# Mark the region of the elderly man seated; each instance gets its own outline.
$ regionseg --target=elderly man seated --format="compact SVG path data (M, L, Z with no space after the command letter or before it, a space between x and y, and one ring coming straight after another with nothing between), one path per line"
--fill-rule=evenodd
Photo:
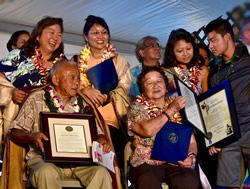
M25 102L17 117L11 125L12 141L18 144L29 144L29 150L26 156L27 164L27 169L29 176L28 182L35 188L44 189L49 188L53 189L62 188L58 182L58 178L67 177L74 177L80 180L81 184L88 189L93 188L93 189L100 188L107 189L112 188L112 181L109 173L106 168L99 166L91 166L61 167L57 166L52 163L44 162L42 158L42 152L44 151L43 140L47 141L49 139L43 133L39 131L39 112L53 112L55 111L63 113L80 113L87 105L84 101L80 100L81 96L77 95L79 84L79 73L77 64L75 62L66 60L59 60L53 67L50 72L50 76L52 83L43 89L35 92L30 95ZM98 142L103 145L103 151L108 152L112 149L111 145L106 141L104 133L100 126L97 126L98 138Z

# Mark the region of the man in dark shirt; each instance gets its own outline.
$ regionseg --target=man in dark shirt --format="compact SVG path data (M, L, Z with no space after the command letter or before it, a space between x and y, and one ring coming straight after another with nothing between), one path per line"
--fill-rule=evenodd
M223 19L217 19L212 21L206 26L205 31L209 43L209 47L215 56L221 59L212 72L211 71L210 80L211 87L213 87L227 79L230 81L236 110L241 133L241 138L234 142L220 149L220 148L211 147L209 150L210 155L218 153L217 185L223 186L229 188L240 188L245 175L245 170L246 166L250 171L250 110L249 99L250 65L250 57L246 48L247 47L236 45L234 39L234 35L232 27L228 21Z

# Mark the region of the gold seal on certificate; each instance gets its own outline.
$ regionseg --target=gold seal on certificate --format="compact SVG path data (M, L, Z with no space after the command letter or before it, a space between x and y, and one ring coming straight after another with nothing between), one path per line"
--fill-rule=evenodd
M239 138L240 138L240 132L237 119L232 95L229 81L227 80L214 87L210 89L206 92L198 96L182 81L175 75L175 80L177 88L178 94L186 98L186 106L182 112L184 119L192 125L204 135L206 147L212 146L221 147L230 143Z
M57 113L53 113L41 112L40 115L41 126L41 130L49 139L49 141L45 141L44 144L45 149L44 160L49 162L58 163L78 163L87 165L92 163L91 151L92 141L95 141L97 138L97 132L95 119L93 114L73 114Z

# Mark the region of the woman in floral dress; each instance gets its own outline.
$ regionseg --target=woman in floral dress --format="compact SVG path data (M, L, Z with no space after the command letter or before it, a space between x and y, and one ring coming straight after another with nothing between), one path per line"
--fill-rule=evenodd
M192 189L197 189L199 185L199 180L194 171L191 167L194 165L197 152L196 140L193 135L191 137L188 152L186 159L182 161L178 161L178 165L176 165L162 161L151 159L151 155L156 135L168 121L181 123L181 118L179 112L186 104L185 98L181 96L177 97L167 97L167 88L168 80L163 70L158 67L149 67L144 69L137 79L137 83L142 96L137 96L136 101L131 104L128 113L128 134L133 137L133 153L130 160L131 168L129 174L131 181L136 184L136 188L141 189L160 189L162 182L166 182L170 188Z

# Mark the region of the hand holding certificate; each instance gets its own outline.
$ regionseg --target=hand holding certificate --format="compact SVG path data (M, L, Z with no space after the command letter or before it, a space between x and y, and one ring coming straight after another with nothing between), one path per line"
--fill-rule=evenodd
M63 163L72 163L85 164L87 165L92 163L91 153L90 149L92 145L92 141L97 140L97 132L95 119L93 114L76 114L58 113L54 113L40 112L41 125L41 131L47 136L49 140L44 142L44 146L45 152L44 160L50 162L62 164Z
M184 96L186 99L187 104L185 108L183 113L183 117L197 129L207 138L205 142L207 147L212 146L222 147L227 144L234 141L240 137L240 133L236 115L229 81L227 80L218 85L199 96L199 97L187 86L177 77L175 75L175 80L177 88L179 95Z

